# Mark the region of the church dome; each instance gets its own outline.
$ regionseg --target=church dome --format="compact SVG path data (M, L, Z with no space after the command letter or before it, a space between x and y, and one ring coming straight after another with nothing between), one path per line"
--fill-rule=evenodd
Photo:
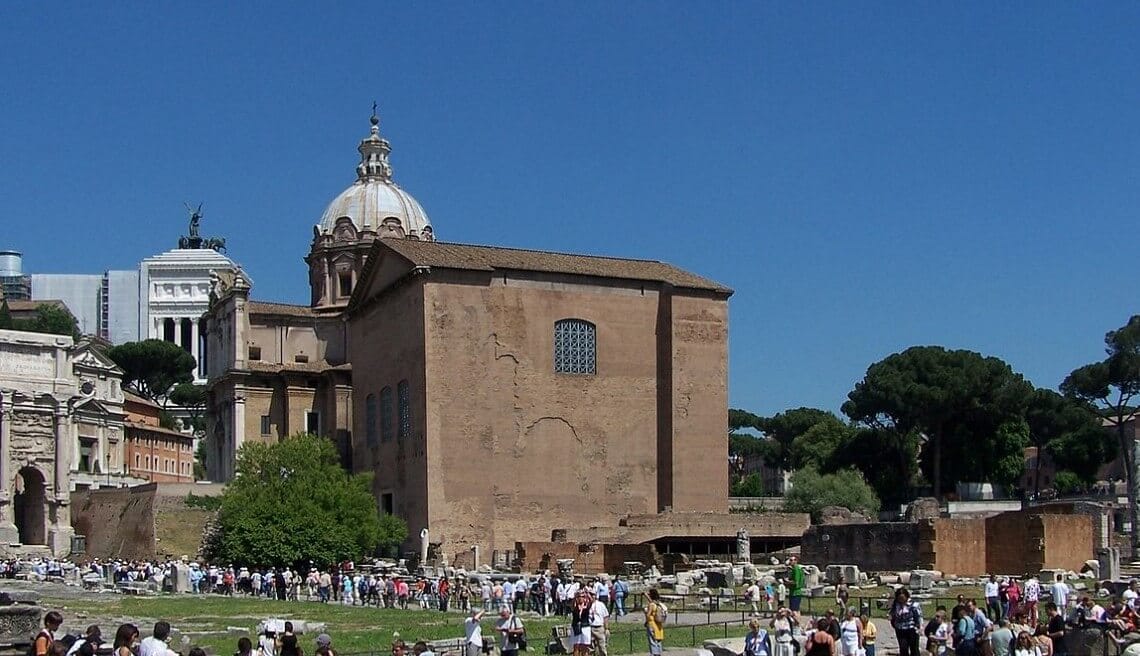
M357 233L370 232L382 237L392 236L428 240L435 239L429 218L420 203L392 180L392 170L388 157L391 150L389 142L379 136L378 117L372 115L370 136L362 140L358 148L362 158L357 168L357 180L340 194L328 205L316 227L319 235L332 235L340 219L347 216Z

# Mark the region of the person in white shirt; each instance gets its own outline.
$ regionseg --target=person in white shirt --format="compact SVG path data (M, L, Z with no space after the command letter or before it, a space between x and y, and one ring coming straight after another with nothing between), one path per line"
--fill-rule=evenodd
M490 611L492 603L491 601L492 593L492 588L490 583L488 580L484 580L480 588L481 592L482 606L484 611Z
M503 608L510 608L514 595L514 586L510 580L505 580L502 585L502 594L500 606L500 610Z
M473 611L465 620L464 628L465 630L465 650L466 656L480 656L483 648L483 641L482 628L479 622L485 613L480 609Z
M170 629L170 624L164 621L159 621L154 625L153 635L142 640L138 649L138 656L178 656L177 653L170 649L166 641L169 639Z
M1135 610L1140 610L1140 581L1132 580L1128 589L1124 590L1121 595L1123 601L1125 605L1134 609Z
M609 630L608 626L610 614L606 603L591 593L590 624L591 629L590 634L595 656L608 656L608 638Z
M745 598L750 604L752 613L755 615L759 614L760 589L757 583L754 582L746 588L745 594Z
M1066 583L1062 580L1058 579L1052 584L1051 589L1052 601L1064 615L1068 604L1069 589Z
M996 622L1002 618L1002 607L1000 601L1000 586L995 575L991 574L989 578L984 585L984 594L986 601L986 613L989 619Z

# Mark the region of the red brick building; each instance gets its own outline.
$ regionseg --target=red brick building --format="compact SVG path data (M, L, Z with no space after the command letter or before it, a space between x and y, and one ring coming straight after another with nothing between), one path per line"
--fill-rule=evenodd
M126 392L123 406L126 417L126 466L131 475L153 482L193 482L194 449L192 436L160 426L160 407L147 399Z

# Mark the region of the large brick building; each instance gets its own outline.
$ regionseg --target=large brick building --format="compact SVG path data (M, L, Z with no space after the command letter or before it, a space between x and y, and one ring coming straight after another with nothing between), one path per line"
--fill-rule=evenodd
M207 468L215 481L232 478L234 455L245 441L274 441L304 429L336 441L347 467L372 472L379 509L404 517L412 537L425 528L449 561L473 548L512 549L519 540L549 539L553 528L615 527L626 517L660 513L727 512L727 372L728 288L672 266L657 262L437 242L423 207L391 180L390 149L373 120L372 134L361 142L357 181L331 203L316 228L308 257L311 304L303 307L250 301L250 284L242 272L220 276L203 323L209 390Z

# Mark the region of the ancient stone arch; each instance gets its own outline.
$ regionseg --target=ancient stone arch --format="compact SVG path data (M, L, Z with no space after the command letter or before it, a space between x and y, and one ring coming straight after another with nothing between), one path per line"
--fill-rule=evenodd
M28 465L18 471L14 481L13 498L13 519L18 531L21 544L32 545L43 545L47 543L47 525L48 515L47 492L47 478L36 466Z

